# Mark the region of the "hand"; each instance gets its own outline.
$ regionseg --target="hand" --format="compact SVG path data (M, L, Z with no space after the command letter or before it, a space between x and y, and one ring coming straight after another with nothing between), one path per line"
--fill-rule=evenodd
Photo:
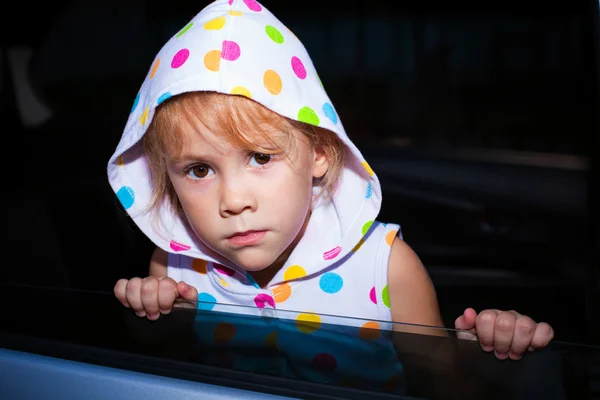
M158 278L151 276L143 279L137 277L129 280L125 279L120 279L116 284L114 288L115 297L126 307L133 309L139 317L146 317L150 320L157 320L161 314L168 314L171 310L176 299L191 301L197 301L198 295L196 288L183 282L178 283L168 277Z
M515 311L503 311L492 309L485 310L478 314L474 309L468 308L455 322L456 329L464 331L457 334L459 338L471 340L479 340L482 349L487 352L493 351L497 358L503 360L509 358L513 360L519 360L527 350L531 351L547 346L554 336L554 330L545 322L537 323L530 318Z

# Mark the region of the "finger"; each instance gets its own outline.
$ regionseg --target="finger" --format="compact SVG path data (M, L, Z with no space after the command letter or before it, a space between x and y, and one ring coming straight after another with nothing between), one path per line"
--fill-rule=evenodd
M127 302L127 298L126 291L128 280L126 279L121 279L119 280L118 280L113 289L114 293L117 298L125 307L129 307L129 303Z
M551 326L544 322L542 322L537 324L530 346L530 350L542 348L547 346L554 337L554 332Z
M130 308L134 310L138 316L143 317L146 315L142 302L140 293L142 285L142 279L137 277L131 279L127 282L126 293L126 298Z
M530 346L533 337L536 330L536 324L529 316L518 316L515 323L514 333L509 353L509 357L514 360L520 359Z
M159 310L161 314L168 314L171 310L173 306L175 300L178 296L177 283L171 278L165 277L158 282L158 302Z
M497 315L494 330L494 349L496 357L500 359L507 359L511 346L517 317L517 313L510 312L501 312Z
M141 292L141 298L145 312L150 320L154 320L158 318L160 314L158 302L158 284L159 282L157 278L152 276L146 278L142 281Z
M475 323L477 318L477 314L475 310L471 308L467 308L462 315L455 320L455 328L461 330L470 330L475 328Z
M484 351L489 352L494 349L494 328L496 320L496 316L499 311L497 310L490 309L482 311L477 317L475 329L481 347Z
M177 306L181 307L192 308L197 308L198 294L197 289L193 286L189 285L182 281L177 283L177 288L179 296L180 302L178 302Z

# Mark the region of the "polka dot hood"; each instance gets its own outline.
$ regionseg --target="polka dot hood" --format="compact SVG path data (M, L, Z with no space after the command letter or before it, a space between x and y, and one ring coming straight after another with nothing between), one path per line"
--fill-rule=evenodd
M147 161L141 151L140 141L150 123L159 104L173 96L192 91L210 91L247 96L275 112L288 118L325 128L337 134L347 147L348 157L331 202L321 201L314 209L303 238L292 253L286 265L298 264L308 266L307 275L321 271L344 258L362 240L380 211L381 201L381 188L377 177L356 147L349 139L331 101L324 89L306 49L296 36L263 6L254 0L217 0L206 7L165 44L154 59L135 99L121 139L108 164L108 176L110 184L124 208L139 227L157 246L169 252L217 263L239 270L237 266L210 251L194 234L185 219L174 216L166 205L159 210L163 227L158 229L155 219L148 208L152 197L152 189ZM284 281L283 268L274 280Z

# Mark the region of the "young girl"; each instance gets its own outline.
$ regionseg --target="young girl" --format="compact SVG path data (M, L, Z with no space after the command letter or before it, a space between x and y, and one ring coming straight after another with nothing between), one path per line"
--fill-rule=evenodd
M247 313L274 317L277 310L288 310L308 334L325 322L323 314L361 318L360 328L376 330L391 321L442 327L436 296L425 268L401 237L399 225L376 222L382 200L379 180L354 144L349 139L303 45L279 20L255 0L217 0L199 13L159 51L134 102L122 139L108 165L109 181L128 214L157 246L151 260L149 277L118 280L114 290L121 303L152 320L170 311L176 299L199 300L199 309L210 310L224 304L246 306ZM478 340L485 351L493 351L499 359L519 359L526 351L546 346L554 334L549 326L512 311L487 310L480 313L468 308L456 321L456 328L464 331L461 336Z

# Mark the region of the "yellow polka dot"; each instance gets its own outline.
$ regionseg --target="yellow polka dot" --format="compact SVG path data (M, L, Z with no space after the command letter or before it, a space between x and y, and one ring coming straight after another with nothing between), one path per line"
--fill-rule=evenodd
M367 322L360 327L359 332L359 337L364 340L377 340L380 336L380 327L378 323L371 321L372 322Z
M243 14L243 13L239 11L235 11L232 10L228 11L228 13L230 16L242 16Z
M237 95L241 95L250 98L252 98L252 96L249 90L241 86L237 86L231 90L231 94Z
M220 284L225 287L229 286L229 283L225 282L223 279L219 279Z
M221 52L220 50L212 50L208 52L207 52L204 58L204 64L207 69L213 71L218 71L220 66Z
M153 64L151 70L149 77L151 79L154 77L157 71L160 64L160 58L157 58Z
M292 291L291 287L288 283L284 283L284 284L278 286L274 288L273 289L273 296L275 300L277 303L281 303L287 300L290 296Z
M118 166L123 167L124 165L122 156L118 156L117 161Z
M306 334L310 334L316 331L320 328L321 324L321 320L319 316L315 314L302 313L297 316L296 321L296 326L298 330Z
M392 246L394 240L397 234L397 232L396 230L392 230L387 233L385 239L387 244L391 246Z
M143 112L139 119L140 123L143 125L145 125L148 119L149 115L149 108L147 107Z
M366 161L364 161L361 163L369 175L369 176L373 176L374 175L374 171L372 169Z
M234 338L236 331L235 326L229 323L221 323L216 326L213 334L215 342L222 344L230 341Z
M276 95L280 93L282 89L282 81L279 75L273 70L267 70L264 74L263 79L263 83L266 88L271 94Z
M207 272L207 262L206 260L198 259L194 259L192 262L192 269L201 274L206 274Z
M219 30L223 28L227 19L223 16L221 16L205 23L204 25L204 29L209 30Z
M289 267L285 271L284 275L284 279L287 280L291 280L300 278L306 276L306 271L301 266L297 265L293 265Z
M270 348L276 349L277 347L277 331L274 331L268 335L265 340L266 346Z
M357 244L352 250L352 252L356 252L357 251L361 248L365 241L364 238L361 238L359 242Z

